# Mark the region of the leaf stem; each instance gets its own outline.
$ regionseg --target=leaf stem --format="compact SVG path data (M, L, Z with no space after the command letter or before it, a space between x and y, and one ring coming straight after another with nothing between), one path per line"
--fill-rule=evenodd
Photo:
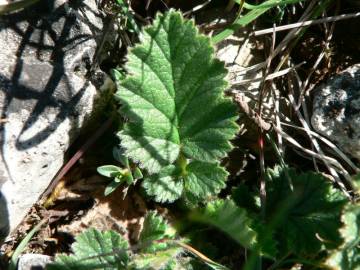
M177 167L179 168L181 172L181 176L186 176L187 174L187 165L188 163L186 157L181 153L180 153L176 163L177 163Z

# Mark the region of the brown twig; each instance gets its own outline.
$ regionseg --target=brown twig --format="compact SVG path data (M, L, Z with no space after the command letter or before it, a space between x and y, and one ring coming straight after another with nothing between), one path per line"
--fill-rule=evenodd
M263 130L267 131L271 129L271 124L263 120L254 110L250 108L248 104L245 100L243 95L240 93L236 91L232 91L234 101L238 104L240 108L255 124Z

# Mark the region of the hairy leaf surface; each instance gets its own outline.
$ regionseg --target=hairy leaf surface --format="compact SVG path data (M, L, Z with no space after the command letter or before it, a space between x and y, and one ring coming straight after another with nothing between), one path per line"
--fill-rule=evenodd
M215 164L229 152L232 147L229 141L235 137L238 127L235 121L237 117L236 107L229 98L224 97L224 91L227 85L224 78L227 73L223 63L213 57L214 52L208 37L199 34L197 29L192 21L183 19L181 14L172 10L162 15L158 15L152 25L144 29L140 37L141 42L129 52L126 67L129 75L124 79L118 81L118 90L116 94L122 104L121 112L129 121L118 134L121 140L121 145L125 150L125 154L142 167L148 170L149 174L160 173L160 182L166 182L170 180L161 176L161 169L172 164L182 155L191 162L195 161ZM195 181L189 177L188 185L197 185L196 195L203 195L206 189L218 192L219 187L207 187L202 184L204 177ZM173 194L166 194L157 201L172 201L180 196ZM176 188L176 193L182 191L178 184L171 183L171 189ZM154 193L155 187L148 184L146 188L150 193ZM214 181L225 180L221 178Z
M144 270L177 270L184 269L178 266L177 257L179 257L183 251L180 247L171 247L166 249L158 251L156 255L152 254L139 254L134 256L131 264L130 265L129 269Z
M155 252L164 249L168 246L166 242L155 242L162 239L173 239L175 236L175 230L169 225L167 223L161 216L157 215L155 211L150 211L146 216L144 221L143 228L141 232L139 240L139 244L143 252Z
M277 167L273 170L268 170L268 178L266 186L266 194L267 198L266 205L267 222L272 225L279 243L281 243L280 248L284 253L292 252L299 255L314 255L324 248L335 248L342 242L338 231L341 226L341 211L347 200L342 192L332 187L331 182L321 175L311 172L298 174L292 169L287 169L287 175L284 169ZM293 185L293 190L290 189L288 175Z
M182 178L178 176L177 168L173 164L165 167L157 174L152 175L145 178L142 184L146 191L148 195L153 197L158 202L172 202L178 199L182 195L184 184Z
M232 200L227 199L225 200L218 200L207 204L205 208L193 212L191 216L193 220L209 224L217 228L227 234L241 245L248 248L253 248L256 243L256 232L252 230L250 226L252 221L247 215L245 210L236 206Z
M225 183L228 173L223 168L216 164L194 161L187 165L187 171L185 175L177 174L177 167L170 165L161 170L159 174L155 174L145 179L143 185L148 195L153 196L156 201L161 202L173 202L181 196L184 189L185 188L192 197L194 201L198 201L212 195L219 193L221 189L225 187Z
M127 265L129 258L127 253L128 245L127 241L122 238L119 234L113 231L109 231L101 232L94 229L89 229L77 237L76 238L76 242L71 246L74 254L70 256L62 255L57 255L55 262L47 266L47 269L52 270L93 270L97 269L114 270L123 268Z
M360 250L359 246L360 242L360 205L356 204L356 205L349 204L345 209L342 217L342 221L344 225L340 230L340 232L344 242L339 248L331 252L329 256L325 262L326 267L335 270L360 270Z

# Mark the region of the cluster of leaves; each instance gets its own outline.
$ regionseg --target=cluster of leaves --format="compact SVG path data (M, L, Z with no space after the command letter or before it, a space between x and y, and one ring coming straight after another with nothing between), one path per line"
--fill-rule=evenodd
M253 193L245 186L240 186L234 189L231 198L224 200L218 200L209 203L203 208L192 213L190 219L212 225L225 233L243 247L253 251L253 253L244 269L253 269L257 259L262 257L275 262L278 266L288 265L290 269L294 261L315 266L319 269L360 269L359 245L360 205L349 202L342 192L334 188L330 182L321 175L311 172L298 174L294 169L275 168L267 171L266 202L266 212L262 212L259 203L259 194Z
M76 241L72 246L73 255L58 255L54 262L47 266L47 270L65 270L104 269L108 270L117 269L176 269L176 267L181 261L176 259L179 255L183 253L183 249L175 243L182 240L175 240L175 230L170 226L155 212L149 212L145 218L143 226L138 243L134 248L130 249L129 243L119 234L113 231L100 232L95 229L89 229L76 237ZM136 249L136 253L132 252Z
M277 167L272 170L268 170L266 212L262 213L257 201L259 195L248 190L246 186L240 186L234 189L231 197L208 202L205 206L192 211L189 217L189 221L211 226L228 235L235 243L252 252L244 269L252 269L258 259L262 257L269 261L274 261L279 265L291 267L292 263L298 261L315 266L319 269L360 269L360 260L359 247L360 205L349 203L344 195L336 189L322 176L311 172L299 174L293 169L283 169ZM187 241L183 238L179 238L176 231L154 212L150 212L145 219L138 243L131 248L128 242L115 232L101 232L91 229L78 236L72 248L75 255L58 255L54 263L48 266L48 270L107 269L196 269L191 267L194 257L188 255L189 250L185 248ZM211 261L204 261L211 269L228 269Z
M225 267L207 258L203 259L201 254L192 250L186 245L187 239L177 237L175 229L171 226L159 215L155 211L151 211L145 217L142 230L139 237L137 244L131 247L129 243L119 233L112 231L101 232L95 229L89 229L76 237L76 241L72 246L73 255L69 255L61 254L56 256L55 261L46 266L46 270L94 270L98 269L113 270L125 269L132 270L169 270L192 269L192 264L199 261L215 270L230 270Z

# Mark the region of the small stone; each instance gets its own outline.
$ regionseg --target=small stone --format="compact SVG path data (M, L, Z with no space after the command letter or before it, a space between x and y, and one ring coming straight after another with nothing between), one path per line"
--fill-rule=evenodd
M336 142L339 147L353 157L360 160L360 64L356 64L348 68L330 79L324 84L315 89L315 93L313 107L313 112L311 121L314 129L321 134Z
M39 254L23 254L19 259L18 266L17 270L43 270L48 263L52 262L52 258L50 256Z

